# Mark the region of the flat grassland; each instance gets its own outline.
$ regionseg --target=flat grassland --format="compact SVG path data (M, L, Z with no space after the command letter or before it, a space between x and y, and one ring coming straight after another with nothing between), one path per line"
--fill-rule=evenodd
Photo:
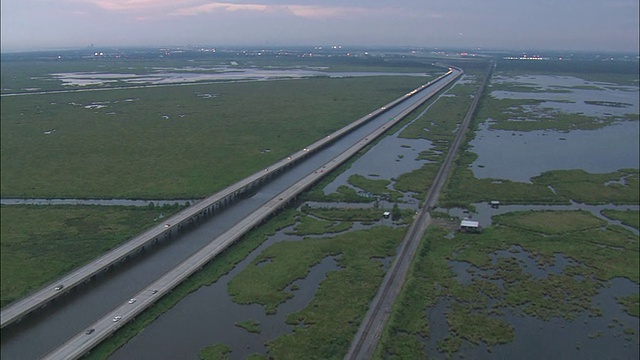
M327 134L365 115L374 109L426 81L427 77L393 76L326 79L328 78L242 83L179 86L138 89L129 89L1 97L1 138L2 142L1 191L3 197L75 198L159 198L163 199L200 198L213 193L300 149Z

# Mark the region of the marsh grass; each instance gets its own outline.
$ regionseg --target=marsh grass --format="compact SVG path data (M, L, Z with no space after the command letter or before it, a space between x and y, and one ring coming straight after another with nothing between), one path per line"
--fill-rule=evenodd
M525 73L529 75L564 76L571 76L583 79L587 81L624 86L638 86L639 73L637 62L618 62L592 61L581 59L574 59L570 61L498 61L497 69L501 74L519 76Z
M420 168L411 172L402 174L397 177L394 187L396 189L403 192L411 192L413 197L419 199L424 199L424 196L432 184L434 178L437 173L440 164L430 163L431 164L426 164Z
M465 305L454 303L450 312L447 316L447 321L451 332L456 335L451 336L466 340L476 345L483 343L490 346L507 343L513 341L515 337L515 331L511 326L501 319L499 319ZM458 351L459 347L456 349L452 344L461 344L461 341L449 340L445 337L442 341L446 345L441 349L446 349L449 353Z
M240 322L234 324L250 333L254 333L259 334L261 331L260 324L258 321L254 320L248 320L246 321Z
M301 236L310 235L320 235L330 233L337 233L342 232L348 230L352 226L352 222L346 221L329 221L313 218L315 217L307 216L302 218L300 222L294 229L294 233Z
M628 210L623 211L606 209L602 211L602 214L608 218L621 221L625 225L633 227L640 230L640 212L636 211Z
M640 201L640 192L639 173L638 169L622 169L614 172L597 174L588 173L583 170L559 170L546 172L539 176L532 178L534 183L546 186L550 186L555 189L556 193L564 197L578 202L590 204L604 204L608 203L619 204L638 204Z
M621 296L616 298L617 302L622 305L627 313L632 316L639 317L640 315L640 294L632 294L627 296Z
M471 203L491 201L497 199L506 204L569 204L569 200L589 204L636 204L640 201L638 177L638 169L624 169L610 173L596 174L588 173L583 170L555 170L546 172L531 179L531 183L523 183L500 179L477 179L468 167L478 156L474 153L467 151L461 154L456 161L456 167L446 186L440 199L440 206L447 207L468 207Z
M296 257L309 252L315 253L316 261L333 254L342 270L329 272L326 279L321 283L313 300L303 310L288 315L287 322L298 325L291 334L283 335L268 343L269 356L276 358L320 358L325 359L343 357L346 352L364 314L384 275L381 265L371 258L394 256L397 245L404 235L406 228L376 227L366 231L355 231L329 239L321 239L292 243L285 243L272 249L267 249L263 257L272 256L272 261L267 265L273 265L274 269L267 269L267 273L277 273L277 268L290 267L285 264L300 261L286 256L289 247L300 247L301 252L296 252ZM301 275L293 274L284 276L290 282ZM281 289L284 284L274 285L272 289ZM253 272L250 267L246 269L246 277ZM304 265L300 267L303 273L309 265ZM305 260L306 263L315 262Z
M461 154L456 161L456 166L444 189L438 204L443 207L466 207L472 203L489 201L499 199L501 203L510 204L569 204L568 200L556 194L545 184L535 183L524 183L507 180L498 180L489 178L483 179L477 179L468 167L478 156L474 153L467 151Z
M582 114L563 112L546 104L552 104L558 100L520 99L499 99L489 95L483 98L477 115L478 119L490 119L490 129L496 129L514 131L525 131L544 130L567 131L582 129L586 130L599 129L620 121L638 121L638 113L630 113L623 115L590 116ZM627 64L617 69L608 64L601 64L597 72L568 72L562 76L572 76L589 81L595 81L637 86L638 72ZM605 87L597 85L555 86L549 89L544 89L530 84L505 81L490 84L492 91L496 90L532 93L548 93L569 92L573 89L590 90L605 90ZM541 65L528 66L518 65L514 67L513 63L499 62L497 75L506 76L518 76L514 69L520 67L534 69ZM629 105L622 103L598 101L584 101L588 104L621 107ZM552 74L567 65L554 64L556 66L541 66L551 71L547 75ZM580 65L590 69L595 65L583 61ZM531 74L538 74L534 70Z
M544 106L547 102L554 103L550 101L527 99L499 99L492 97L488 97L479 108L478 117L482 119L490 119L490 129L514 131L534 131L539 130L568 131L580 129L585 130L592 130L599 129L620 121L638 121L638 114L591 116L575 113L568 113L549 106Z
M199 354L199 358L202 360L226 360L230 359L229 355L232 350L230 346L222 344L215 344L202 349Z
M1 250L0 254L1 278L1 302L3 307L26 294L84 264L105 252L123 243L147 228L160 222L162 218L170 216L183 208L179 206L155 207L107 207L78 205L74 206L43 206L13 205L1 207Z
M500 317L506 313L519 313L543 319L558 317L571 320L586 312L594 316L601 316L602 311L593 305L593 298L612 278L625 277L638 284L638 238L633 234L602 226L602 220L586 212L525 211L494 216L494 225L480 234L458 234L452 239L445 228L430 227L398 301L374 358L419 358L424 356L422 338L428 338L431 334L426 312L439 301L452 301L447 313L449 335L442 339L437 339L438 347L446 356L453 356L465 343L493 345L510 341L519 334ZM519 246L531 256L542 269L555 264L555 255L560 253L578 264L567 265L561 273L551 273L539 278L526 273L514 256L499 257L494 263L491 256L499 250L513 250L513 246ZM468 262L477 268L476 277L468 286L457 281L448 260ZM637 306L634 296L619 301L627 306ZM567 225L559 219L575 223Z
M347 251L356 251L352 246L363 246L368 240L364 232L351 232L331 239L316 239L312 241L278 243L273 245L264 251L244 270L229 282L229 292L235 302L242 304L255 303L264 305L267 313L274 313L277 306L294 295L285 291L285 287L294 281L306 277L310 268L329 256L336 256ZM266 260L270 261L259 267L255 265ZM343 266L344 259L339 258L338 263ZM374 231L379 233L387 228L381 228Z
M302 148L310 143L343 126L422 83L425 78L401 76L374 77L217 84L6 97L1 98L1 135L2 141L1 184L2 196L58 198L199 198L210 194ZM106 108L86 109L91 104L104 104ZM212 98L203 98L200 94L214 94ZM50 135L43 132L54 130Z
M446 93L453 96L440 97L437 102L429 102L414 113L419 114L425 111L424 115L418 118L414 117L414 121L403 130L398 137L405 138L420 138L430 140L432 144L432 148L421 153L420 158L430 161L419 169L398 176L394 185L395 189L404 192L411 192L413 197L422 200L431 185L455 135L455 131L462 121L471 102L470 95L477 90L476 79L474 83L465 85L457 84L449 89ZM472 72L476 78L481 75L477 72Z
M618 226L610 225L585 211L526 211L493 216L493 225L479 234L453 233L443 216L435 216L435 224L429 227L374 355L374 359L415 359L442 355L448 358L455 357L464 346L483 343L491 350L492 345L508 342L518 335L503 316L516 314L548 319L555 317L572 320L585 313L591 316L602 316L602 310L593 305L593 297L612 279L620 277L639 283L639 239L636 235ZM468 168L477 156L463 148L438 204L445 207L471 207L472 203L498 199L503 203L542 204L568 204L570 199L588 203L614 203L637 204L637 170L632 169L606 174L589 174L583 171L551 171L533 179L531 183L519 183L498 179L476 179ZM441 302L446 306L447 335L435 340L441 354L425 354L425 341L433 335L428 312ZM536 100L506 100L496 108L495 100L485 96L476 119L488 118L491 111L511 117L520 111L523 104L534 106L541 104ZM574 70L591 81L604 80L624 85L637 83L637 75L619 74L619 69L610 68L606 75L587 74L592 64L580 63ZM541 270L554 265L558 253L570 261L562 270L538 278L527 272L517 258L524 251ZM500 62L498 68L520 76L522 68L533 69L532 73L548 74L546 64L533 64L531 68L521 62ZM474 274L469 286L457 281L451 260L471 263L470 273ZM617 299L632 314L638 312L637 295ZM629 224L637 224L637 212L623 213L607 212L606 216L624 218ZM593 121L562 116L559 123L566 128L572 128L571 122L577 120ZM529 91L533 89L506 84L503 89L511 87L511 91ZM504 251L507 255L495 258L498 251ZM469 133L466 140L472 140L473 134ZM638 70L626 68L633 74Z
M606 220L596 219L587 211L536 211L523 218L520 213L509 213L502 216L501 221L509 217L514 219L508 222L508 226L514 227L533 232L552 235L591 229L596 229L606 225Z
M388 200L393 202L397 201L403 197L403 194L398 191L392 190L387 187L391 184L391 181L383 179L371 179L364 176L357 174L349 176L348 183L374 195L380 197L384 197Z
M352 222L356 221L365 222L373 222L381 219L384 209L378 209L374 208L366 209L333 208L304 208L303 211L307 214L322 219L330 221L347 221Z

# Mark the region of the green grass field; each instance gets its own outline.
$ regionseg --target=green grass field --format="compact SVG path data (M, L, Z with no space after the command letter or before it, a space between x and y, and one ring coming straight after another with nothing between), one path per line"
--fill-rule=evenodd
M1 191L3 197L88 198L199 198L210 194L300 149L327 134L351 122L424 82L427 78L398 76L330 79L319 79L183 86L10 97L1 97L1 138L2 142ZM93 104L107 106L103 108L86 109Z
M0 219L1 223L0 268L1 286L0 303L4 306L62 275L78 267L154 225L181 209L177 206L167 207L111 207L89 206L17 206L2 206Z

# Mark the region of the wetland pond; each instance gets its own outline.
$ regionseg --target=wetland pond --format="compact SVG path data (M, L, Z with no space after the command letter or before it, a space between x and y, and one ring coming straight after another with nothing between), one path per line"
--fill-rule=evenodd
M635 121L620 121L596 130L578 130L567 131L538 130L529 132L491 129L491 118L481 124L475 139L471 143L471 150L479 156L471 167L477 178L492 178L526 182L532 177L551 170L567 169L581 169L593 173L604 173L626 168L638 168L639 156L638 138L639 128L637 116L639 112L638 88L605 83L596 83L569 76L547 76L540 75L510 77L498 76L493 79L498 85L502 83L512 83L532 89L531 92L521 92L496 90L490 93L492 97L499 99L526 99L544 100L542 104L525 108L532 114L547 108L558 112L576 114L592 117L624 116L628 114L636 114Z
M262 304L243 305L234 303L227 291L227 283L254 260L263 250L280 241L299 241L299 237L286 234L293 229L289 226L272 236L227 274L211 285L202 287L182 300L173 308L159 317L143 331L112 355L109 359L196 359L201 348L217 343L224 343L232 348L232 358L243 359L253 353L266 353L265 343L293 330L293 326L285 324L285 320L288 314L302 309L313 297L319 285L329 271L335 271L340 269L335 261L335 257L327 257L318 264L312 267L306 278L297 280L286 289L294 294L292 298L278 306L276 314L267 315ZM259 325L260 333L252 333L236 325L247 321L256 321Z
M638 285L626 278L615 278L599 289L590 305L601 310L597 317L586 311L572 320L556 317L545 319L534 317L521 313L519 309L503 309L498 307L492 316L500 319L511 326L515 334L514 341L505 344L489 346L483 343L476 345L466 342L455 358L471 358L476 359L487 358L502 359L513 358L516 353L518 359L581 359L585 358L600 359L630 359L639 357L637 331L639 327L638 318L627 314L616 301L616 297L638 293ZM514 258L521 270L535 279L542 279L552 274L561 274L568 265L577 266L576 262L556 253L554 264L541 268L530 253L518 247L503 251L498 251L491 255L494 265L498 258ZM441 298L436 305L426 311L431 330L431 338L424 340L426 354L439 358L438 342L448 337L447 314L453 300ZM466 262L458 261L448 261L457 279L462 284L470 284L473 279L489 281L503 289L505 283L500 279L496 279L492 270L482 270Z
M638 136L639 129L637 116L635 120L617 121L595 130L555 131L551 130L517 131L491 129L493 118L481 123L469 150L479 155L470 166L476 178L488 178L527 182L533 177L550 170L582 169L591 173L604 173L626 168L638 168L639 157ZM591 299L591 307L601 312L597 315L584 311L571 320L552 316L547 320L525 314L518 308L501 308L491 314L513 328L515 339L505 344L489 346L481 342L477 345L465 340L460 351L454 354L454 358L513 358L515 354L521 359L558 358L566 359L589 358L639 358L638 318L625 312L615 297L639 294L638 284L626 278L615 278L597 288L597 294ZM530 99L543 100L541 107L551 107L554 111L596 117L622 117L629 114L638 114L638 88L591 82L568 76L495 76L493 80L495 84L506 83L529 90L491 92L492 97L500 99ZM493 208L487 203L472 204L476 212L459 209L437 209L453 217L477 219L484 228L492 225L492 216L515 211L540 210L585 210L611 224L621 226L638 236L638 229L604 217L601 212L606 209L639 211L638 205L587 205L573 202L570 206L512 205ZM554 274L562 274L567 266L583 266L560 253L555 254L553 263L540 267L532 254L516 245L513 249L497 251L491 255L494 265L499 258L515 262L523 273L533 279L542 279ZM447 356L438 350L438 342L450 336L447 315L451 310L453 299L441 298L436 304L427 310L431 336L423 341L426 353L437 358ZM456 281L466 286L477 280L488 281L501 289L505 288L504 280L496 276L495 270L478 268L467 262L451 260L447 262L454 272ZM536 106L527 105L524 113L537 111ZM489 301L488 309L497 305L495 301Z
M152 85L187 83L192 83L204 81L259 81L289 79L297 79L315 77L342 77L365 76L398 76L398 73L382 72L329 72L312 69L273 69L245 68L229 66L213 66L208 67L158 68L151 69L145 74L109 73L95 72L76 72L51 74L50 78L60 81L66 86L98 86L107 84ZM400 73L405 76L426 76L426 73Z

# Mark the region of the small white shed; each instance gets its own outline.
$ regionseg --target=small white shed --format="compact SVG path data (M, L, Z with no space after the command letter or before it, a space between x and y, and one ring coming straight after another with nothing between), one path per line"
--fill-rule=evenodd
M466 219L463 219L460 224L460 229L461 231L474 232L479 232L480 230L479 222L477 221L470 220Z

